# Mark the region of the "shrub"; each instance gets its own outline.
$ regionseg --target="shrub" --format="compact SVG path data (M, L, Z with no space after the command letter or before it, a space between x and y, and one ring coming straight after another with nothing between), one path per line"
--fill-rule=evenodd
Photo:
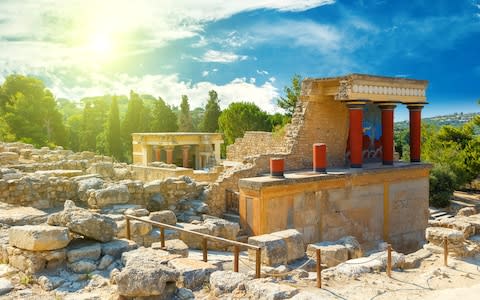
M445 207L449 205L452 196L454 191L457 187L457 181L455 173L446 165L437 164L431 169L429 181L430 182L429 193L429 202L431 206L438 207Z

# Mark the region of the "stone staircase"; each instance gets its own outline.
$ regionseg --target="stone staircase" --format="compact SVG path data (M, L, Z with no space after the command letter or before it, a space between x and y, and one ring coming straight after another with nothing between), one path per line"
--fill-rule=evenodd
M429 219L432 220L442 220L440 219L450 218L454 217L454 216L444 210L433 208L429 208L430 215Z

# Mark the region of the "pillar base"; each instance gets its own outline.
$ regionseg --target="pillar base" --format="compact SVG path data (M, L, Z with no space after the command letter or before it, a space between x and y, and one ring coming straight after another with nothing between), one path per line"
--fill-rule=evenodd
M362 164L352 164L351 163L350 168L362 168Z
M418 163L421 162L420 159L411 159L410 162L414 163Z
M326 168L316 168L313 170L317 173L327 173L326 170Z
M383 163L382 161L383 165L393 165L394 162L392 161L383 161Z
M275 178L281 178L281 179L285 178L284 175L284 173L282 172L271 172L270 177Z

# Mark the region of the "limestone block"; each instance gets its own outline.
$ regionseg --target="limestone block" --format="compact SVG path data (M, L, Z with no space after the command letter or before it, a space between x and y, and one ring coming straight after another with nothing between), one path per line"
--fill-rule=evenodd
M109 255L115 258L120 258L123 253L126 252L131 251L137 248L137 245L132 241L124 239L115 239L111 241L106 243L102 243L101 246L101 255Z
M70 231L101 242L107 242L113 239L117 230L117 226L114 220L107 216L94 213L82 208L76 207L72 200L66 200L64 206L64 211L50 215L47 222L51 225L68 227Z
M130 195L128 191L127 185L119 184L118 185L114 185L106 188L95 191L95 198L89 197L88 202L89 206L94 207L104 207L110 205L119 204L123 204L127 203L130 199Z
M103 187L104 182L101 178L95 177L91 178L88 178L80 180L78 180L78 196L80 200L85 201L87 200L87 191L93 189L95 190L100 189Z
M161 185L162 181L160 180L157 180L149 182L144 185L144 192L147 193L159 193L161 188Z
M18 248L33 251L41 251L61 249L67 246L71 239L67 228L63 227L43 225L27 225L23 226L16 226L9 229L9 244Z
M286 241L280 237L269 234L264 235L248 237L248 244L249 244L261 247L261 257L262 263L268 266L271 266L283 264L287 264L287 260L288 254ZM256 255L256 251L248 249L249 260L255 261Z
M459 231L454 229L439 227L428 227L426 230L426 239L430 242L437 245L441 245L443 242L445 237L447 238L449 243L457 244L458 243L463 243L465 239L464 238L463 234Z
M160 265L155 268L151 267L140 269L129 267L123 269L122 271L115 275L115 280L117 284L117 291L121 296L128 297L139 297L162 296L158 299L169 299L165 295L171 294L166 292L169 286L175 287L175 283L179 273L164 265Z
M347 236L335 241L337 242L334 243L343 245L347 248L348 254L348 259L352 259L362 257L363 255L363 250L360 244L356 239L355 237L351 236Z
M104 270L110 266L113 262L115 259L114 257L109 255L106 255L102 257L99 263L97 268L100 270Z
M332 267L337 265L348 260L348 252L347 248L343 245L337 244L330 242L322 242L314 244L309 244L307 247L307 255L312 258L316 260L316 249L321 249L321 259L322 263L327 265L327 267Z
M465 207L461 209L460 209L457 214L456 216L462 216L466 217L477 214L476 209L475 207Z
M255 299L288 299L292 297L298 293L299 289L286 285L276 283L271 279L261 278L248 281L245 284L246 289L249 294L252 294Z
M36 251L24 250L11 246L7 247L8 258L9 264L14 267L24 272L29 273L36 273L41 271L45 269L52 269L56 268L65 263L66 259L66 250L62 249L46 251Z
M165 243L165 248L161 248L161 242L156 242L151 245L152 249L160 249L164 250L172 254L177 254L183 257L188 257L189 249L187 245L182 240L178 239L174 239L172 240L166 240Z
M424 249L420 249L417 251L409 254L405 256L405 259L404 268L407 269L417 268L420 267L421 262L426 258L430 257L433 254L429 251Z
M84 259L71 263L67 265L69 269L76 273L85 274L87 274L92 272L96 270L96 263L91 260Z
M230 293L237 288L239 284L244 283L249 279L247 274L237 272L229 271L214 271L210 276L210 285L212 290L216 290L220 291L219 295L226 293Z
M277 236L281 238L286 242L287 248L287 262L289 263L301 258L305 257L305 251L303 235L295 229L289 229L272 233L272 235Z
M172 255L166 251L156 249L141 247L140 248L130 251L122 253L121 259L122 263L126 266L133 265L154 265L163 263L164 264L169 260L175 258L180 258L180 255Z
M231 240L236 240L240 228L238 223L228 221L228 220L217 218L208 218L203 222L203 226L207 227L210 235L220 237ZM209 249L222 250L227 250L231 246L221 242L208 241Z
M189 248L196 249L202 249L202 237L197 236L189 233L181 232L180 233L180 239L186 243L189 247ZM209 231L207 227L202 225L197 225L186 223L177 223L177 226L182 228L188 230L196 232L208 234L210 232Z
M149 215L149 211L147 209L143 208L139 208L133 209L134 208L129 208L123 213L126 215L132 215L138 217L148 216Z
M151 224L136 220L130 220L130 233L132 238L135 237L148 235L152 229L152 225ZM127 221L123 220L122 221L118 221L117 224L118 231L116 236L119 238L125 238L126 236L126 222Z
M88 240L77 239L72 242L67 249L67 259L69 263L72 263L81 260L89 259L95 261L99 259L101 254L101 247L100 243L95 242Z
M10 164L17 163L19 158L19 154L14 152L0 152L0 164L4 165L5 164Z
M174 212L170 210L162 210L164 211L159 211L151 212L149 216L149 219L156 222L163 223L170 225L176 225L177 221L177 220L176 216Z
M217 270L217 267L209 263L201 261L185 258L178 258L168 262L168 266L178 271L180 275L179 282L181 286L190 289L196 289L202 287L205 282L209 282L210 274Z
M10 280L2 278L0 278L0 296L9 293L14 287L10 281Z

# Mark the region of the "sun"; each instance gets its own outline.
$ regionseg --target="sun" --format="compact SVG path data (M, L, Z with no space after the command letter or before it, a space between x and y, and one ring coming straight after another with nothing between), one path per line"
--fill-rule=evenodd
M88 49L91 54L92 55L97 58L104 58L110 56L113 52L114 47L113 40L107 34L101 33L97 33L93 35L89 38L88 45Z

